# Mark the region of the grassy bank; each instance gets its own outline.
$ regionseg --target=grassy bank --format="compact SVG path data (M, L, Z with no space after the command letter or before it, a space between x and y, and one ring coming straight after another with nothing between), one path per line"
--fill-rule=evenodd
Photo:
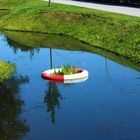
M134 63L140 64L140 18L127 16L106 12L77 7L57 4L52 4L50 8L46 2L42 2L38 0L31 0L21 4L12 10L10 14L6 16L1 18L0 23L0 29L4 30L31 31L35 32L52 33L67 35L79 40L87 43L92 45L114 53L121 56L125 57Z
M16 51L19 50L23 51L28 52L32 55L40 50L38 49L41 48L46 48L59 49L68 50L81 51L93 53L98 54L117 63L124 65L124 66L132 68L138 71L140 71L140 66L136 64L135 64L124 57L121 57L117 55L114 54L116 53L111 53L105 50L91 46L85 44L79 41L67 36L63 36L51 34L45 34L26 32L21 32L5 31L4 34L5 34L7 38L5 39L7 40L9 45Z
M2 61L0 61L0 83L8 79L13 71L15 70L15 68L13 64L9 64Z
M23 4L29 0L0 0L0 9L4 9L2 10L9 9L13 9L22 4Z

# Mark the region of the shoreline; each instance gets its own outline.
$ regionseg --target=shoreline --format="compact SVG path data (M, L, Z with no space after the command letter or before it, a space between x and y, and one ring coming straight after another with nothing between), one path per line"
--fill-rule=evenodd
M15 70L15 66L14 65L0 60L0 83L4 82L4 81L9 79L11 75L14 71Z

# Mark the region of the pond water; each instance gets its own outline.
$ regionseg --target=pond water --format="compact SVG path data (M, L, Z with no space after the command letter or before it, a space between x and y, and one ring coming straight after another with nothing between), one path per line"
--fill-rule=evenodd
M70 38L60 36L25 33L6 32L4 37L3 33L0 36L0 60L4 60L16 64L16 71L8 81L0 85L0 140L48 140L103 140L138 140L140 137L140 127L139 123L140 113L140 77L139 66L135 66L124 59L94 48L91 49L92 46L88 46ZM89 73L89 79L83 82L74 84L50 83L42 79L40 75L42 71L50 68L50 49L52 52L52 63L53 67L61 66L63 64L69 64L86 69Z

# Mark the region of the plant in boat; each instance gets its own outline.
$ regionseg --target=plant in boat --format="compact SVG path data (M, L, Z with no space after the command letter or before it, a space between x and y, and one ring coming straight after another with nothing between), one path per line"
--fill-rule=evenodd
M69 75L79 73L77 69L71 65L62 65L60 69L58 69L54 68L54 72L53 75Z

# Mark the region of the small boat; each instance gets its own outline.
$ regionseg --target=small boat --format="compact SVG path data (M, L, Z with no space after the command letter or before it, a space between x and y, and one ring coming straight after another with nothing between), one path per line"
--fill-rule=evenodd
M74 74L64 75L54 75L54 72L61 71L62 68L56 68L54 69L47 70L43 72L42 73L41 75L43 79L48 80L52 82L56 82L67 83L73 83L80 82L84 81L88 79L88 71L80 68L72 68L78 72Z

